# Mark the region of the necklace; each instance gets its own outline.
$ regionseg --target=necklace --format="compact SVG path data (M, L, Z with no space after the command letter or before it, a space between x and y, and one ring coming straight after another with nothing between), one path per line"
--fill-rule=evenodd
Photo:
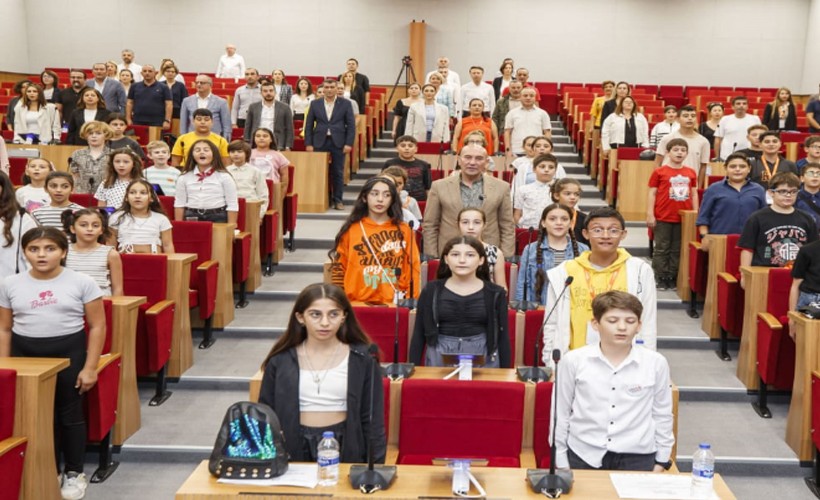
M304 358L308 366L308 369L313 380L317 387L317 394L321 394L321 386L328 374L332 364L338 352L341 342L338 342L331 356L328 360L324 367L324 372L322 373L314 369L313 365L310 360L306 346L306 342L302 344Z

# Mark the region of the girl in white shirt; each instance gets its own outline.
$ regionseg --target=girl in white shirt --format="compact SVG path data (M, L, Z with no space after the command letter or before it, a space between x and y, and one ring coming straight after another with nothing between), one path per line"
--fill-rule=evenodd
M171 224L164 212L157 196L152 187L147 181L141 179L133 181L128 185L126 197L120 209L113 214L110 219L111 235L108 241L108 245L116 245L121 253L160 253L173 254L174 250L171 229Z
M123 280L121 259L119 253L111 246L104 244L106 237L110 235L110 230L108 226L108 215L106 211L92 208L84 208L75 212L65 210L63 217L64 232L68 235L71 242L66 260L66 268L91 276L106 296L121 296L123 292Z
M304 120L304 117L311 100L315 98L313 91L311 82L303 77L297 80L296 85L296 93L293 94L290 100L290 106L294 116L293 115L294 120Z
M224 165L216 145L206 139L196 140L192 146L182 174L177 181L175 203L175 220L195 220L219 223L237 223L238 199L235 181Z
M27 163L23 180L24 186L18 189L16 193L16 199L18 204L30 213L34 210L43 206L47 206L51 203L51 199L45 188L46 184L46 179L49 173L55 170L53 164L49 161L43 158L32 158Z
M130 148L121 148L113 151L110 155L105 180L98 187L94 198L98 200L98 206L119 208L122 204L125 197L127 188L132 181L143 179L141 159Z

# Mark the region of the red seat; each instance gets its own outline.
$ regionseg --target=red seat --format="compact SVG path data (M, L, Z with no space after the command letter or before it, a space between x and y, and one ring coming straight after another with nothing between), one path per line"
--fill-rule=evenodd
M421 215L422 215L422 220L424 215L426 207L426 201L417 201Z
M543 382L537 384L535 388L534 420L533 425L533 449L535 456L535 463L538 468L549 468L551 460L549 437L552 423L552 399L554 386L552 382Z
M541 340L536 338L543 324L545 310L528 310L525 313L523 346L524 344L523 357L523 364L527 366L533 366L534 356L538 361L538 366L544 366L540 349L536 352L533 348L538 340L539 344Z
M398 338L399 342L398 351L398 362L407 363L408 357L409 309L403 307L365 306L354 306L353 309L357 320L364 331L379 348L379 358L384 362L394 362L394 349L395 327L397 318L395 314L398 310Z
M788 300L792 283L791 270L787 268L771 268L768 274L768 285L766 311L757 313L757 368L760 379L757 402L752 404L759 416L771 419L771 413L767 406L768 385L773 385L776 389L791 390L794 378L795 356L795 344L789 334L788 317Z
M16 407L16 371L7 369L0 369L0 486L0 499L7 500L18 499L20 494L26 449L28 444L26 438L13 436L13 432Z
M28 160L27 158L13 157L9 157L10 168L9 173L9 177L13 185L23 185L23 177L25 173L25 168L27 164Z
M421 154L438 155L450 149L450 145L448 143L444 142L439 143L435 142L419 142L417 145L417 154Z
M250 262L251 234L247 231L245 226L246 216L246 201L243 197L238 199L239 207L237 221L237 226L239 233L234 237L233 244L232 272L233 282L240 284L239 297L236 308L245 308L248 304L246 289L247 281L250 274Z
M192 262L189 280L189 307L193 309L199 307L199 318L204 321L203 332L203 339L199 346L202 350L209 347L214 343L211 326L216 303L219 262L212 260L212 245L213 223L196 221L173 221L172 235L175 251L181 253L192 253L197 255L196 259Z
M175 212L174 207L175 197L171 196L163 195L158 197L161 205L165 213L169 220L173 221L175 218Z
M726 361L732 360L727 351L728 334L738 337L742 336L743 314L745 303L744 291L739 287L740 273L739 268L741 250L736 246L740 235L727 235L725 268L724 272L717 274L717 282L718 286L717 295L718 318L721 330L719 357Z
M402 383L401 417L400 418L398 464L431 465L433 458L487 458L491 467L520 467L524 398L524 384L516 382L439 380L431 379L409 379Z
M143 146L147 145L149 141L149 126L141 125L130 125L126 130L126 134L128 130L133 131L134 135L133 139L137 141L137 143Z
M533 231L523 228L515 228L515 249L516 257L520 257L528 244L538 240L538 229L535 227Z
M431 180L434 181L443 179L445 175L445 171L442 169L432 169L431 172Z
M692 240L689 244L689 262L688 283L690 290L690 298L687 314L693 318L698 318L697 305L698 296L705 296L708 276L708 253L701 250L701 243Z
M281 214L277 207L273 207L273 198L272 181L267 181L269 197L268 209L263 216L260 234L260 257L263 262L264 276L271 276L274 274L273 267L273 257L278 249L278 242L279 226L281 223Z
M166 371L171 349L174 316L176 305L174 301L167 299L167 256L160 254L122 254L123 280L123 290L125 295L136 296L145 296L148 301L139 308L136 337L136 366L139 377L157 373L156 395L150 400L149 405L154 406L161 405L171 394L166 387Z
M97 200L95 199L93 194L88 193L84 194L78 193L72 193L69 198L70 201L84 207L93 207L97 206Z

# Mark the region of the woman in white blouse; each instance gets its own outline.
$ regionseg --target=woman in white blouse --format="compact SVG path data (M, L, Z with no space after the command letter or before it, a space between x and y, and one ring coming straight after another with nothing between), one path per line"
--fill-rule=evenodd
M446 106L436 103L436 87L431 84L425 84L422 89L423 101L412 104L409 109L404 134L413 136L418 142L440 142L449 143L450 139L449 122L449 112Z
M292 96L289 103L295 120L304 120L304 115L310 103L315 97L313 93L312 84L308 79L301 77L296 81L296 92Z
M27 87L22 97L15 107L14 116L14 143L46 144L59 142L61 134L61 122L60 115L54 104L46 102L42 88L38 85L32 84Z
M649 147L649 129L647 120L638 110L637 102L630 96L624 96L613 113L606 118L601 128L602 137L601 142L602 148L605 153L614 148L623 147Z

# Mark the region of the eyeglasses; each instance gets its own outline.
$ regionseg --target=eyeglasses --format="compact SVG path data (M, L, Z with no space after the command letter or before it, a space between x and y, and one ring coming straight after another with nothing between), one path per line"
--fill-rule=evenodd
M611 235L609 236L617 237L624 233L624 230L619 228L603 228L597 227L588 230L590 234L596 237L600 237L606 234Z
M798 190L794 189L788 190L790 189L780 189L776 190L772 189L771 191L781 196L787 196L789 197L796 196L798 192Z
M809 171L804 171L803 175L809 177L820 177L820 170L813 170Z

